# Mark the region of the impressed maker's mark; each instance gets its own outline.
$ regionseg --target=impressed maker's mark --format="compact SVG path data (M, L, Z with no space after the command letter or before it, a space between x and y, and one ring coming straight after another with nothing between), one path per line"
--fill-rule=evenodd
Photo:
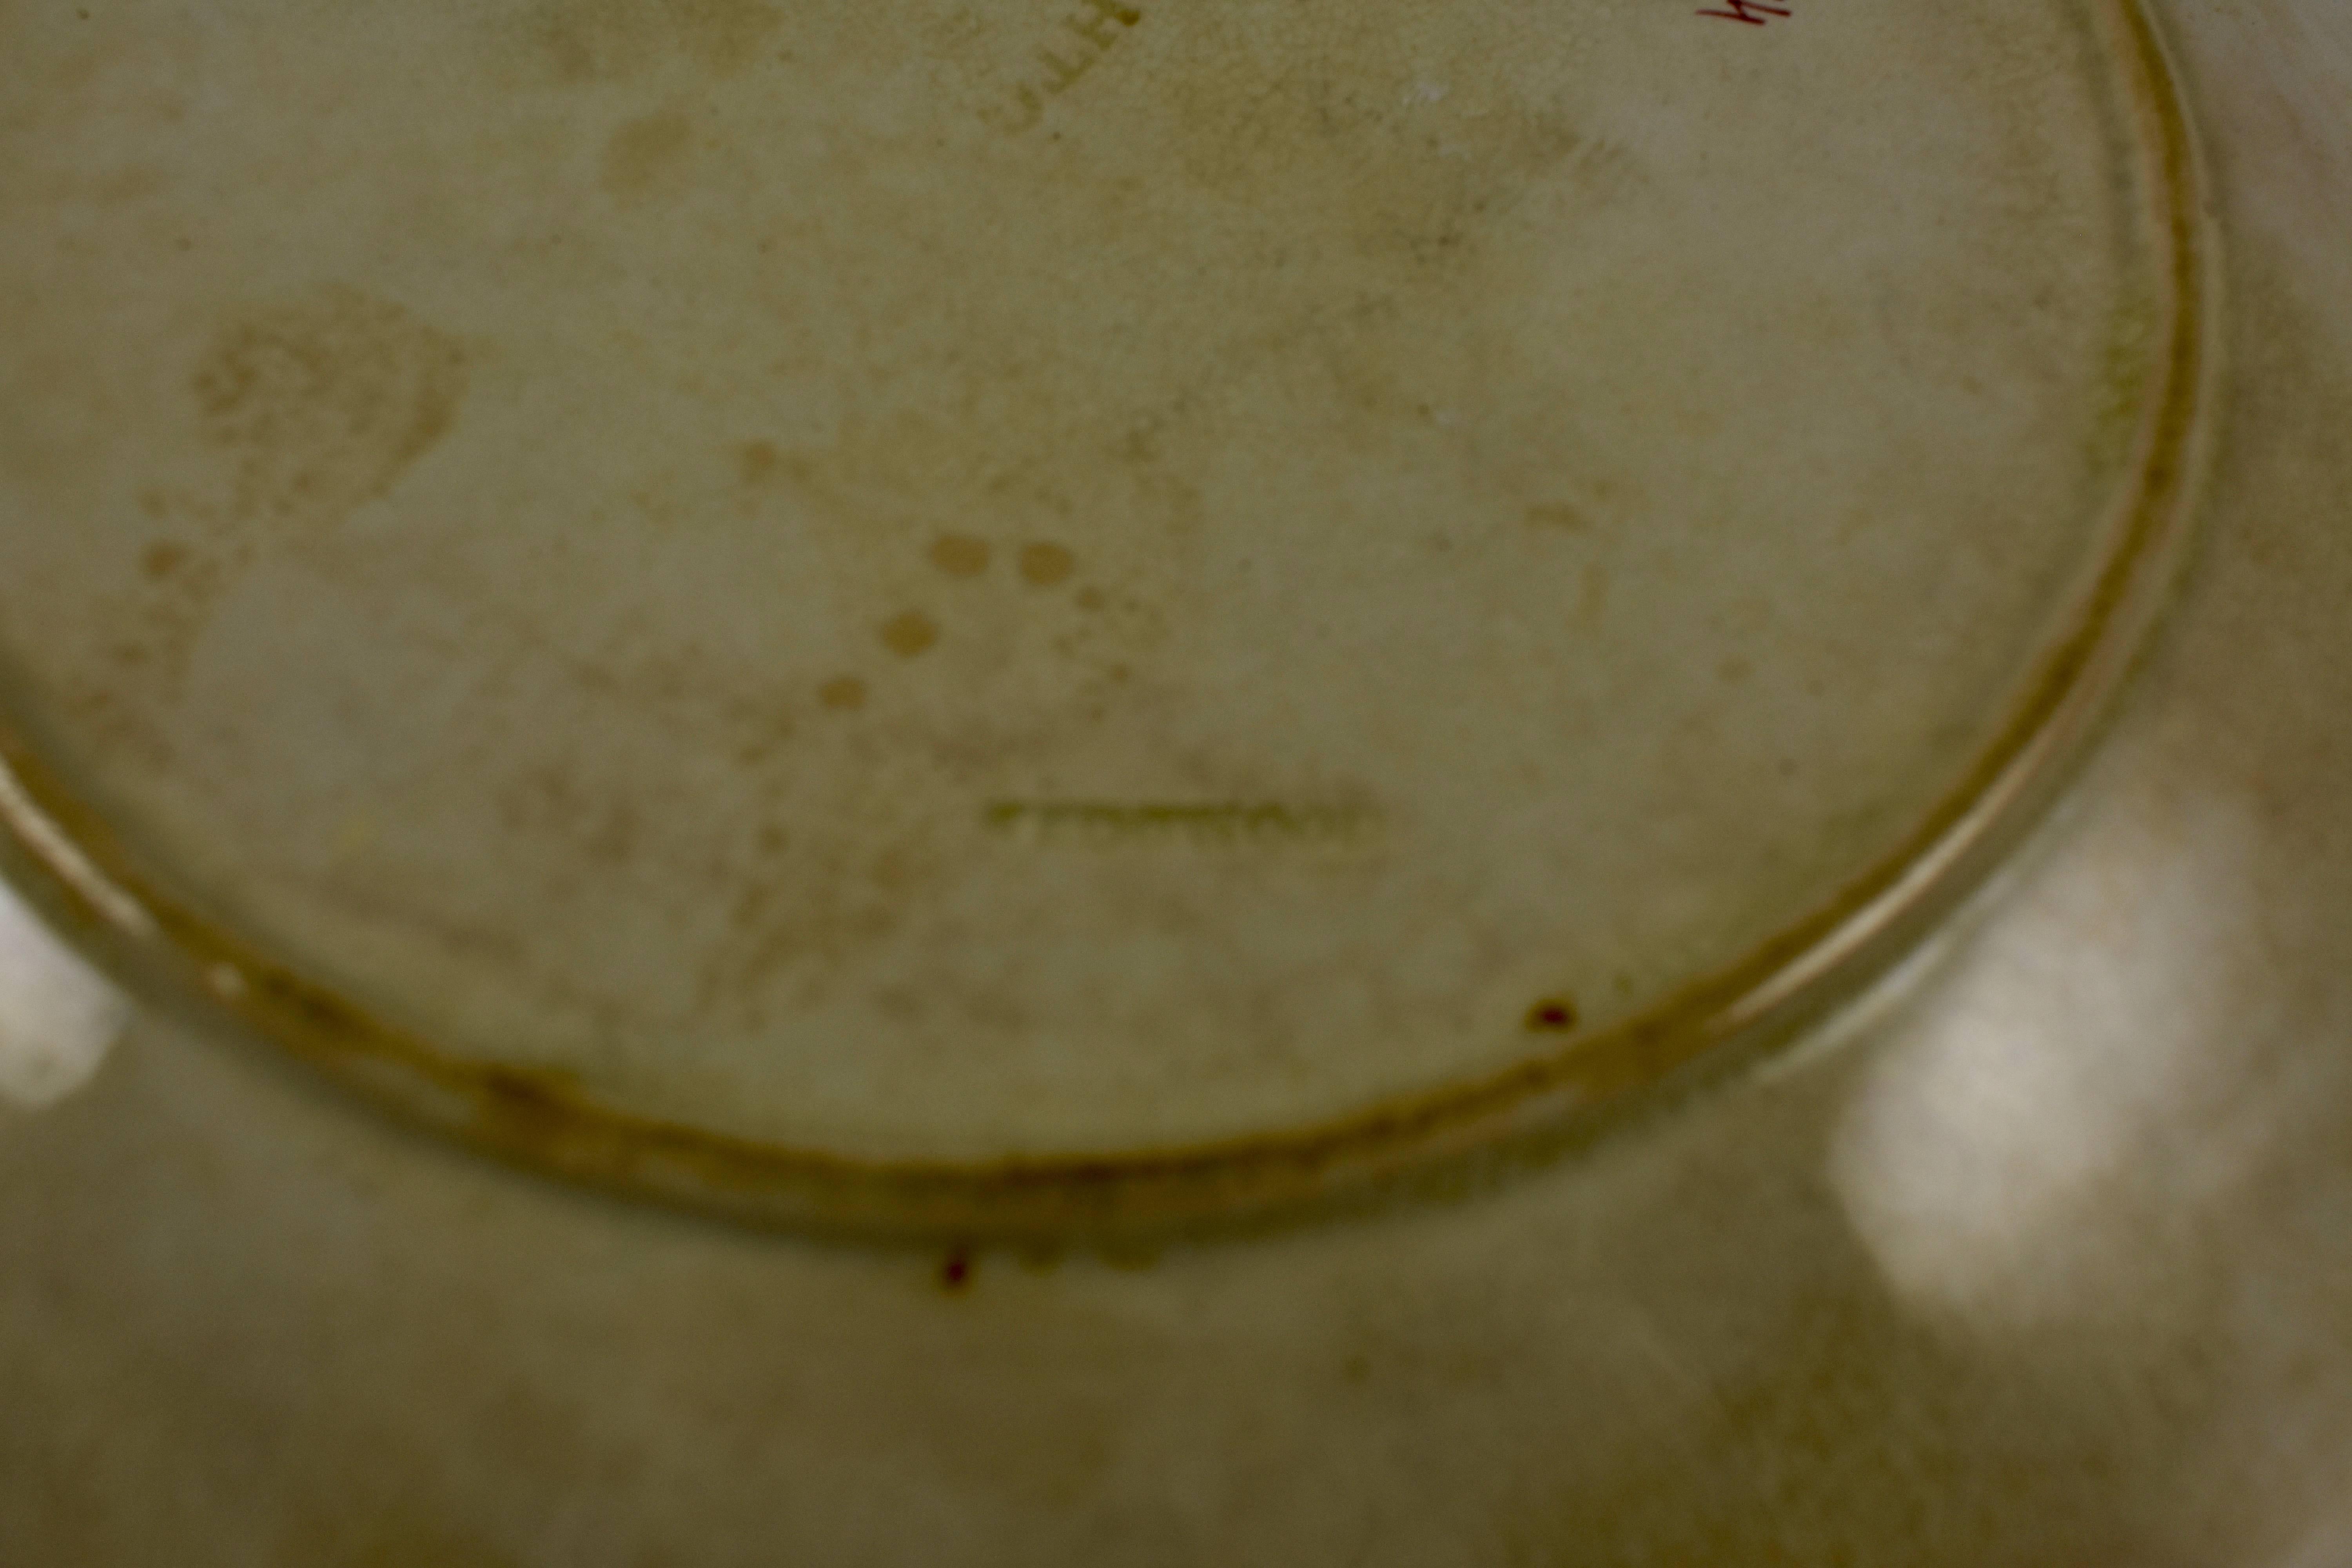
M1117 0L1081 0L1076 9L1060 19L1058 32L1049 46L1038 46L1034 55L1043 78L1016 85L1010 103L981 111L984 121L998 130L1013 135L1027 130L1041 118L1045 101L1069 89L1143 17L1139 11Z

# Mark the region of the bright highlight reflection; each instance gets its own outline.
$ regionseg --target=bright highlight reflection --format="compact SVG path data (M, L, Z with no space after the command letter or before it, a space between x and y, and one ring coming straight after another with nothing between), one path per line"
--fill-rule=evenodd
M89 1082L129 1022L130 1006L120 993L45 929L12 891L0 885L0 1102L37 1110L57 1104Z
M1857 1230L1897 1292L1916 1305L1988 1327L2062 1316L2134 1279L2161 1253L2165 1222L2150 1194L2179 1213L2202 1207L2251 1152L2231 1134L2226 1104L2268 1004L2251 977L2252 825L2220 805L2171 800L2104 803L2100 816L2021 887L1890 1037L1845 1114L1832 1153L1834 1184Z

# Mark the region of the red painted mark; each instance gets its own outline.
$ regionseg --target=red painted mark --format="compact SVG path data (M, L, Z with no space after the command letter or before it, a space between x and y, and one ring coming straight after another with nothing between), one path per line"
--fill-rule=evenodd
M1696 15L1722 18L1758 26L1766 26L1771 17L1788 18L1793 14L1790 8L1759 0L1728 0L1726 6L1700 10Z
M1580 1021L1574 1000L1565 997L1545 999L1531 1008L1527 1017L1527 1026L1530 1031L1564 1033L1574 1030Z

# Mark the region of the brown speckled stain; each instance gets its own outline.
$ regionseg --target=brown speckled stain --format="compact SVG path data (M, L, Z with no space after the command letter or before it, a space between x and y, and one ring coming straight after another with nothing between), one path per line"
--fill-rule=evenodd
M739 73L761 55L782 30L782 12L761 0L540 0L524 16L522 30L545 69L559 85L583 85L631 79L658 66L666 55L679 54L710 75L724 78Z
M498 804L503 824L512 832L553 835L572 847L586 864L610 866L626 862L636 853L644 831L639 807L628 798L599 796L572 770L551 764L529 769L500 790Z
M943 574L955 579L974 579L986 572L992 559L992 549L987 542L973 536L950 533L942 535L933 542L928 552L929 561Z
M396 304L338 284L234 313L205 342L186 371L187 414L212 471L189 475L184 486L147 485L135 498L142 516L170 531L145 545L113 616L122 628L108 660L121 679L79 698L114 740L133 742L155 762L168 751L153 721L158 709L177 700L193 652L236 575L267 553L299 547L338 528L355 510L384 497L453 427L466 391L468 367L462 344Z
M363 503L380 497L451 428L467 385L466 355L457 341L425 325L400 305L334 287L300 300L265 307L234 320L219 332L192 374L189 385L204 436L231 465L227 516L234 521L268 521L300 527L330 526Z
M908 611L891 618L879 628L880 638L886 647L901 658L913 658L929 651L940 640L940 627L931 617L919 611Z
M709 1005L714 1016L740 1003L747 1018L771 1008L780 1016L832 984L847 995L843 953L878 942L901 921L915 942L957 952L958 932L917 895L965 874L959 802L942 790L947 808L912 792L900 815L866 802L878 793L872 762L930 741L944 778L950 784L994 769L1047 773L1032 762L1067 753L1092 761L1090 724L1107 713L1103 684L1134 668L1152 671L1123 706L1139 729L1181 734L1182 662L1194 651L1169 625L1191 636L1199 602L1188 592L1206 542L1188 546L1181 532L1204 510L1221 517L1254 464L1236 460L1211 508L1154 466L1199 468L1202 454L1223 452L1218 410L1253 416L1301 396L1331 414L1328 427L1317 426L1350 460L1356 443L1410 424L1418 407L1431 429L1454 428L1431 414L1435 390L1409 374L1426 347L1405 329L1434 296L1414 295L1421 272L1459 273L1465 250L1523 195L1521 186L1544 184L1555 163L1590 151L1565 122L1457 85L1454 108L1398 114L1388 96L1350 98L1332 82L1365 74L1350 68L1318 81L1318 72L1234 71L1264 100L1233 105L1259 118L1236 140L1255 142L1231 174L1238 208L1265 212L1276 205L1260 199L1323 191L1323 205L1301 230L1351 266L1318 276L1310 298L1355 300L1324 285L1360 279L1394 292L1331 321L1307 310L1296 332L1288 318L1269 321L1270 345L1232 400L1219 401L1220 379L1229 374L1222 353L1205 368L1181 362L1132 393L1117 376L1110 391L1118 405L1098 411L1082 396L1097 384L1090 348L1101 336L1088 321L1055 338L1072 297L1040 295L1027 312L1008 311L1003 342L1014 342L1013 325L1034 327L1035 365L1026 382L1006 368L1012 356L972 353L958 358L920 331L877 346L889 384L930 389L902 408L852 386L833 400L790 386L774 395L747 367L758 363L797 367L795 374L826 364L854 339L760 342L734 374L709 344L691 338L677 344L673 392L700 398L697 416L668 432L647 426L640 462L622 462L624 439L601 444L594 456L614 458L614 472L588 464L583 486L609 477L612 495L646 506L646 495L663 501L662 533L645 537L632 513L612 521L613 563L583 563L586 529L572 526L593 510L570 502L541 516L548 537L574 552L543 575L530 574L543 563L499 558L520 567L502 589L528 583L547 605L609 564L625 574L605 620L625 622L635 612L629 597L640 583L676 593L679 626L648 610L646 626L634 628L626 657L578 655L607 670L562 671L534 687L531 660L562 661L574 656L563 638L593 640L601 634L560 628L546 633L544 646L517 637L510 651L485 649L478 638L505 637L506 616L484 614L485 629L433 618L444 607L428 596L460 574L436 559L413 584L385 582L386 602L414 621L365 629L448 637L495 696L554 742L502 750L508 737L497 731L435 772L473 792L452 802L452 814L487 811L503 836L482 879L486 905L515 887L514 869L537 879L527 891L508 900L522 912L591 910L571 946L531 950L525 960L571 968L595 984L614 966L599 965L599 933L614 929L607 914L618 902L587 895L599 882L646 897L634 907L712 908L730 925L659 974L647 965L648 991L676 973L707 974L718 1000ZM175 349L160 363L163 384L173 392L194 367L206 451L187 464L204 471L124 474L126 488L144 479L171 483L195 503L130 525L106 565L121 584L146 575L187 599L205 566L234 578L247 564L266 567L306 540L346 534L377 553L352 563L361 569L393 552L379 543L412 544L420 553L438 542L427 529L477 527L471 520L422 517L422 526L394 538L394 513L370 514L363 527L342 528L353 511L398 483L449 426L463 388L464 361L457 345L413 317L406 307L347 291L320 294L247 313L220 336L199 367ZM572 94L559 136L551 123L545 139L593 180L601 152L605 192L625 199L662 190L695 149L700 117L730 111L686 79L697 64L717 69L721 39L736 51L732 66L797 45L803 16L794 15L795 36L779 37L773 7L711 0L520 0L509 16L532 16L544 70L552 64L558 75L581 83L639 77L625 89ZM635 385L625 371L640 369L634 359L608 379L581 373L570 360L546 369L526 359L524 335L478 300L464 312L485 335L484 375L492 365L501 396L482 398L485 423L513 411L505 393L529 374L541 384L592 389ZM698 546L695 525L714 509L708 502L759 510L761 525L729 543L740 545L742 567L723 560L698 584L668 565ZM1595 487L1532 470L1526 483L1513 479L1491 515L1504 524L1563 495L1591 510L1596 529L1625 522L1627 509L1605 504ZM1232 762L1204 741L1169 748L1170 798L1188 799L1223 774L1281 773L1280 754ZM585 1122L601 1114L592 1102L541 1115L541 1101L483 1076L514 1142L552 1143L571 1134L553 1125ZM1108 129L1117 113L1136 111L1143 95L1169 84L1209 80L1213 91L1228 85L1227 74L1163 69L1160 58L1136 54L1128 99L1114 101L1107 76L1089 112ZM1575 613L1580 572L1591 615L1608 581L1577 551L1549 557L1539 607L1559 620ZM877 709L873 718L856 723L827 721L789 767L774 760L779 709L854 710L866 700L866 679L874 680ZM712 633L714 644L747 650L740 660L662 651L664 642L692 648L693 621L729 584L744 584L740 621ZM1181 1158L1194 1161L1165 1184L1192 1182L1202 1194L1220 1161L1247 1172L1280 1166L1290 1147L1239 1152L1181 1144ZM1388 87L1410 85L1413 63L1386 30L1328 53L1342 68L1366 61L1384 68L1371 78ZM371 267L372 287L421 302L441 286L423 281L447 263L429 254L414 264L428 271ZM1327 1135L1341 1150L1401 1146L1420 1135L1402 1116ZM703 784L717 774L667 766L675 756L740 760L722 784L740 792L722 825ZM982 1172L979 1180L1021 1192L1096 1179L1095 1169ZM747 865L752 834L790 820L795 835L792 863ZM1645 623L1640 557L1628 554L1619 571L1619 616L1638 628ZM472 477L441 469L403 499L441 511L441 499L477 493L457 481ZM1015 868L1040 885L1092 873L1070 857L1032 858ZM792 635L759 639L790 617L803 584L837 590L820 614L792 624ZM735 318L722 313L719 290L688 295L714 341L725 339ZM476 440L462 455L512 477L508 441ZM789 479L793 504L771 521L749 488ZM1234 121L1209 113L1186 118L1181 132L1207 141L1233 134ZM1000 346L988 333L967 335L943 310L936 335L950 345ZM1537 987L1503 995L1489 1023L1507 1029ZM1106 602L1088 578L1100 581L1108 566L1118 616L1065 616ZM1366 161L1399 178L1337 178L1335 163ZM1098 233L1103 215L1073 204L1069 233ZM940 293L919 278L887 300L921 304ZM1538 1005L1534 1026L1553 1030L1576 1026L1572 1005L1547 1016ZM624 1126L610 1146L661 1142L660 1131ZM1003 1012L1013 1004L995 994L979 996L965 1011L994 1028L982 1005ZM1213 862L1210 877L1261 875L1235 856ZM850 188L862 191L888 170L879 150ZM503 548L520 532L503 517L480 521ZM268 718L271 689L259 681L242 710ZM1133 858L1147 892L1168 856ZM774 98L764 76L738 84L743 101ZM1034 668L1045 649L1059 649L1083 670ZM663 323L616 312L618 326L651 336ZM1542 549L1562 543L1515 529L1512 548ZM576 709L534 700L539 689L581 694ZM890 214L838 214L828 206L819 216L844 226ZM152 552L159 542L187 552L152 570ZM675 254L625 258L642 277ZM604 745L606 717L626 718L628 733ZM218 668L205 667L208 701L226 689ZM971 273L992 302L1003 291L983 270ZM953 646L919 668L902 663L925 657L951 634ZM992 876L1011 857L970 858ZM896 328L899 314L874 304L872 320ZM749 266L761 279L803 266ZM257 574L249 586L277 591L289 581ZM997 261L1027 260L1031 248L1008 246ZM356 1031L346 1022L319 1020L313 1032ZM341 819L322 810L318 818L327 842ZM983 579L1004 558L992 581L940 584L931 576ZM790 289L762 303L809 305ZM674 1010L695 1023L697 1002L684 998ZM908 213L929 212L939 194L908 204ZM383 708L406 714L405 686ZM877 254L896 255L901 230L884 230L890 245ZM1106 130L1100 163L1122 144ZM681 481L671 453L699 471ZM559 295L567 329L582 317ZM1167 332L1151 345L1182 345L1182 334ZM1401 439L1423 442L1424 426L1412 424ZM1578 521L1552 518L1547 525L1574 532ZM1037 268L1004 271L1003 278L1035 278ZM1203 178L1196 160L1181 158L1186 174ZM1173 26L1144 35L1152 49ZM143 648L124 662L153 666ZM817 775L824 787L783 784ZM1263 873L1270 882L1289 873L1274 865ZM1023 1031L1010 1026L998 1032L1017 1045ZM939 535L942 525L969 530L969 535ZM356 652L373 652L375 643L351 639ZM973 405L1003 414L966 417ZM1302 1141L1308 1161L1324 1146ZM925 698L920 704L896 700L903 692ZM1449 437L1426 437L1433 454ZM509 921L518 931L534 929L528 918ZM1128 787L1162 788L1158 777ZM831 19L808 14L809 30ZM1316 777L1333 770L1311 758ZM722 1163L733 1155L724 1148L710 1157ZM1017 671L1019 680L998 680L1000 671ZM803 308L793 321L824 313Z
M1024 547L1019 556L1019 570L1024 581L1040 587L1055 586L1066 581L1075 572L1076 563L1075 554L1066 547L1053 542L1035 542Z
M777 476L781 464L780 455L773 443L764 440L753 440L742 444L735 449L734 455L737 476L740 483L748 488L761 487Z
M1498 84L1484 95L1465 89L1399 115L1389 94L1367 87L1411 84L1420 76L1408 40L1374 30L1353 35L1321 72L1285 72L1276 54L1251 49L1237 33L1205 26L1181 47L1182 68L1167 73L1162 87L1178 130L1170 152L1189 180L1209 190L1249 190L1258 203L1318 207L1329 213L1363 251L1407 257L1420 271L1458 269L1478 236L1540 184L1567 174L1591 196L1621 193L1636 175L1621 155L1597 156L1581 129L1552 109L1518 102ZM1361 182L1341 174L1372 148L1384 153L1430 144L1441 126L1469 155L1398 158L1388 179Z
M668 110L632 119L616 129L607 142L601 163L600 185L607 194L622 203L634 203L658 194L665 185L673 184L693 151L694 133L691 121L682 112Z
M189 554L186 545L172 541L159 541L147 547L142 556L142 570L149 579L160 580L171 576L186 564Z

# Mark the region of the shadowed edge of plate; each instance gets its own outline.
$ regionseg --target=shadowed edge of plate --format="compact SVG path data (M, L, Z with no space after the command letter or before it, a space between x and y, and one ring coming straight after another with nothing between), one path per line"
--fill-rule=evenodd
M149 884L103 821L63 787L19 731L0 721L0 867L79 948L143 1000L194 1020L258 1037L374 1100L505 1161L618 1193L813 1232L919 1242L1059 1241L1274 1226L1403 1197L1454 1197L1555 1159L1786 1044L1833 1005L1857 994L1969 893L2037 819L2080 758L2157 619L2185 550L2218 361L2215 257L2200 156L2167 47L2140 0L2109 0L2141 121L2171 304L2157 387L2141 426L2139 465L2103 566L2039 665L2007 723L1956 785L1893 852L1820 908L1733 963L1635 1016L1483 1078L1399 1098L1318 1124L1179 1147L964 1162L898 1162L782 1146L639 1116L595 1101L556 1073L458 1062L273 961Z

